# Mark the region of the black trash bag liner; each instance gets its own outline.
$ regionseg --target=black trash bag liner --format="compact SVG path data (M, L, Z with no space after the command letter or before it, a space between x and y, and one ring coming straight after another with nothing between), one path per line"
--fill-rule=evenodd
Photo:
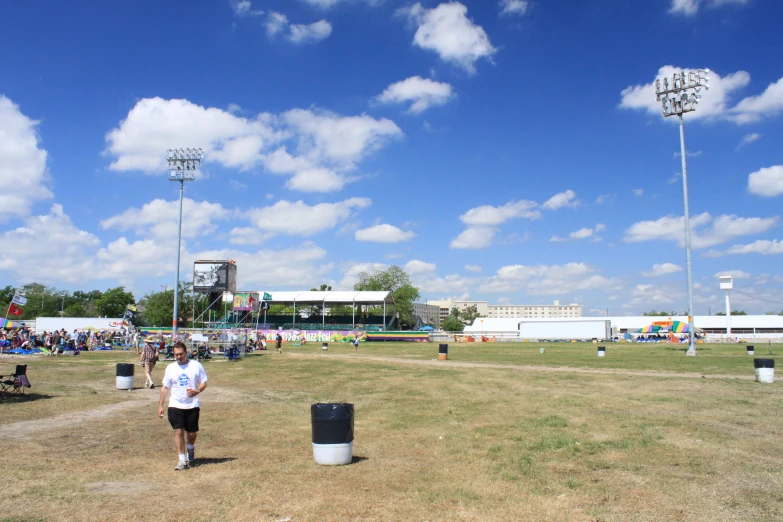
M756 358L758 359L754 359L754 368L758 369L759 368L774 368L775 366L775 360L773 359L766 359Z
M448 344L439 344L439 354L447 354L448 352Z
M134 376L134 369L135 369L133 364L125 363L118 363L116 366L116 377L127 377Z
M352 442L354 439L354 405L346 403L317 403L311 405L312 437L312 442L318 444L343 444Z

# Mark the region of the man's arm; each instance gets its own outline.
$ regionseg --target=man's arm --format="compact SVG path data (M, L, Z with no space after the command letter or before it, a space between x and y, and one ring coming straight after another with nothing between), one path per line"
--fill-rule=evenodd
M161 419L162 418L164 414L164 402L167 395L169 389L164 385L161 388L160 395L158 411L158 415Z

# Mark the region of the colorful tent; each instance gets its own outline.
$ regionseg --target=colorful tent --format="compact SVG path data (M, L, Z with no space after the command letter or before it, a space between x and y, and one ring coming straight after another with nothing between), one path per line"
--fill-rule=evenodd
M19 328L23 327L23 323L9 319L4 318L0 318L0 325L5 328L9 329L14 328Z
M671 332L676 333L689 333L689 327L688 323L686 323L679 321L673 321L670 328Z
M656 333L660 332L662 327L661 326L653 325L652 324L648 326L637 331L637 333Z

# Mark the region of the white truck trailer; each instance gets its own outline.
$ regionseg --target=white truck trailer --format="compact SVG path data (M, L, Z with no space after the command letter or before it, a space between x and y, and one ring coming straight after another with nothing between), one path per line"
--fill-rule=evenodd
M611 321L604 319L577 319L573 320L523 320L519 322L519 340L544 341L597 340L601 341L612 339L612 332Z
M51 331L64 329L69 333L76 329L82 331L82 330L91 329L103 331L120 331L123 327L123 318L75 318L53 317L40 317L36 319L35 329L38 334L44 331L52 332Z

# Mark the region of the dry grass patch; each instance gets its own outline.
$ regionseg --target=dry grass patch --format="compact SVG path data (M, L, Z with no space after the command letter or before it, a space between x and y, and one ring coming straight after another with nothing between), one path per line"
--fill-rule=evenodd
M514 367L489 368L435 367L367 360L269 354L251 356L235 364L206 364L211 384L203 396L202 430L197 447L198 467L176 474L171 429L155 415L156 390L136 390L130 393L114 391L114 364L126 356L110 353L30 366L32 383L57 395L51 399L0 405L0 429L13 430L17 421L43 421L56 414L51 405L56 401L66 409L60 415L114 406L132 397L150 404L4 441L3 451L14 462L0 488L1 516L46 520L319 520L774 520L783 518L783 410L779 388L736 379L694 379L524 371ZM316 401L355 403L355 463L341 468L314 465L311 452L309 405ZM186 502L170 502L172 494L184 495ZM154 484L157 495L139 490ZM6 409L14 410L13 420L6 420Z

